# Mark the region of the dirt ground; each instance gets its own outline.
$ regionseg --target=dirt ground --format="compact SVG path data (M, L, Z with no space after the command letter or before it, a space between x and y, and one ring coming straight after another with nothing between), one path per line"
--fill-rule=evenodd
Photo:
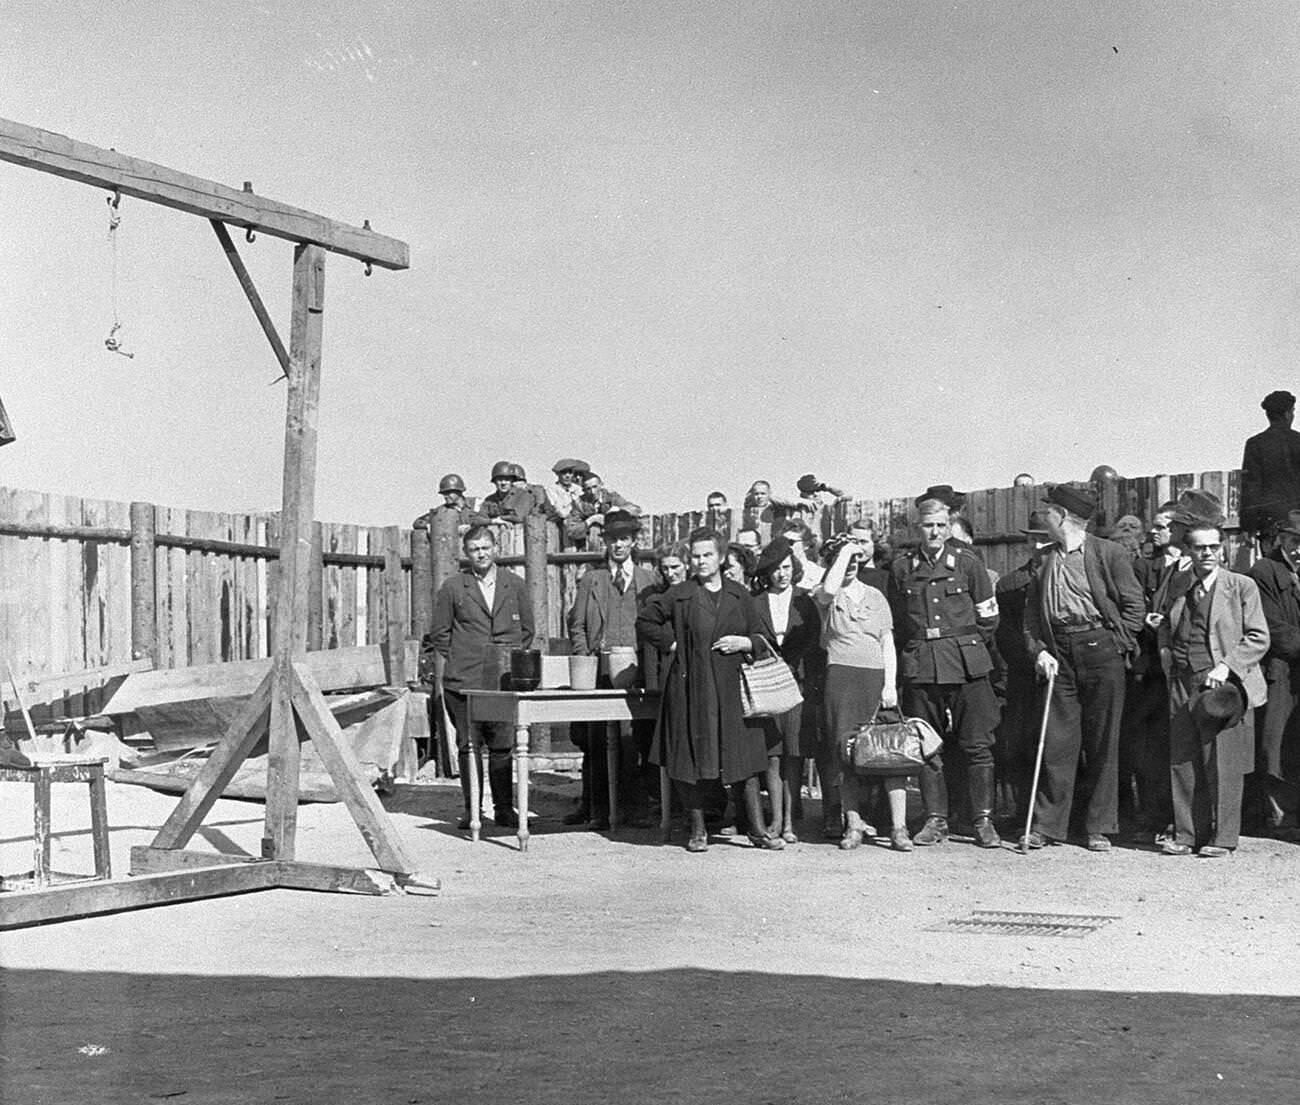
M1171 1103L1275 1101L1293 1094L1300 1068L1299 846L1248 838L1233 859L1172 858L1125 847L1103 856L1065 845L1027 856L955 842L903 856L871 845L849 854L814 839L775 854L716 839L708 854L692 855L645 829L604 836L560 827L578 788L567 776L535 775L533 843L527 856L489 823L477 846L453 830L459 799L455 785L404 786L386 802L421 871L444 881L441 896L358 897L277 890L0 933L0 1099L5 1105L174 1101L189 1103L727 1102ZM1108 926L1082 939L929 932L929 927L977 908L1113 915ZM129 845L149 842L176 799L133 786L109 786L114 865L125 874ZM304 806L298 835L300 859L366 865L370 857L343 807ZM260 848L262 805L223 799L208 817L201 846L255 854ZM55 867L90 869L85 788L58 787L55 805ZM30 869L30 794L17 784L0 784L0 871Z

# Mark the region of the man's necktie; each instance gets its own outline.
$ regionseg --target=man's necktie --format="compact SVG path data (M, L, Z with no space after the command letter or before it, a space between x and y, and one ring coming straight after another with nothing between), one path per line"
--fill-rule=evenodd
M624 570L620 567L616 573L615 580L615 584L616 588L620 594L625 594L627 587L627 579Z

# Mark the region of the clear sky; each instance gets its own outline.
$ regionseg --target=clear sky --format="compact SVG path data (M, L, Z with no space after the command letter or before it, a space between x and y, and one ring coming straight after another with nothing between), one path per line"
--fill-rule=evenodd
M1295 4L868 0L480 3L0 1L0 114L257 193L407 240L411 270L364 277L359 263L331 255L328 264L317 515L330 520L405 524L431 499L438 475L456 469L481 493L493 460L518 459L543 483L558 455L583 456L623 493L654 510L698 508L715 486L736 497L758 476L785 490L806 470L863 495L908 495L932 482L1003 487L1022 469L1041 480L1083 478L1099 462L1131 475L1235 467L1267 390L1297 387L1300 27ZM119 338L134 360L103 349L114 313L104 192L0 163L0 392L21 439L0 451L0 485L221 510L279 504L284 383L210 229L203 220L126 198L117 245ZM250 245L238 242L287 339L291 246L265 235Z

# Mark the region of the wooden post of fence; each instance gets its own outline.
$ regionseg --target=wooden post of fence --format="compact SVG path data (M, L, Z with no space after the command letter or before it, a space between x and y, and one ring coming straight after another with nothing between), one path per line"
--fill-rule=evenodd
M431 630L433 613L433 572L431 535L427 529L412 529L410 537L411 559L411 596L413 635L420 640Z
M309 567L306 647L310 652L324 649L324 595L323 526L318 520L312 523L312 532Z
M129 507L131 536L130 547L132 622L132 658L137 659L149 658L157 663L156 566L156 531L155 508L151 503L132 502Z
M458 571L460 555L460 539L458 529L458 514L448 509L431 513L432 522L430 527L432 574L432 588L435 595L442 585Z
M542 514L530 514L525 517L524 533L525 580L533 613L535 632L535 647L544 647L548 633L547 519ZM530 742L533 753L549 754L551 750L550 726L532 726Z
M409 611L404 600L404 584L401 557L401 529L395 525L383 529L384 566L383 573L384 613L384 637L383 648L386 655L386 669L389 685L401 686L407 683L408 677L405 661L405 642L409 621Z

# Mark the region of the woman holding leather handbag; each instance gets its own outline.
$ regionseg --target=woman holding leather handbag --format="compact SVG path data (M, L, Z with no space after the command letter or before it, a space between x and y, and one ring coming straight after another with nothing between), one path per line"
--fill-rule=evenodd
M741 665L746 655L762 655L766 648L750 592L742 585L722 577L726 540L712 530L696 530L689 539L692 577L647 600L636 621L639 640L671 657L664 681L659 718L649 759L664 768L677 786L691 826L686 850L701 853L709 848L703 810L703 783L718 778L743 800L749 817L750 842L760 849L781 850L785 842L763 832L758 779L768 764L762 732L746 726L741 697Z
M790 668L804 696L804 702L780 715L758 719L765 735L769 762L767 775L772 811L769 834L779 836L788 844L798 843L793 817L793 800L802 784L804 759L819 753L821 685L824 678L825 654L821 647L821 616L811 596L799 587L803 569L789 540L778 538L762 550L753 576L759 592L754 600L765 638L774 643L780 656Z
M833 537L822 551L829 568L813 596L823 613L822 639L827 655L825 702L827 736L839 754L840 800L844 816L844 831L838 846L847 850L861 846L865 828L859 810L859 782L847 755L848 743L859 727L871 723L879 707L894 708L898 702L892 616L887 597L878 589L860 580L858 574L859 562L865 558L866 551L846 534ZM906 827L906 776L890 776L882 780L888 795L892 826L889 843L895 851L911 851L913 846Z

